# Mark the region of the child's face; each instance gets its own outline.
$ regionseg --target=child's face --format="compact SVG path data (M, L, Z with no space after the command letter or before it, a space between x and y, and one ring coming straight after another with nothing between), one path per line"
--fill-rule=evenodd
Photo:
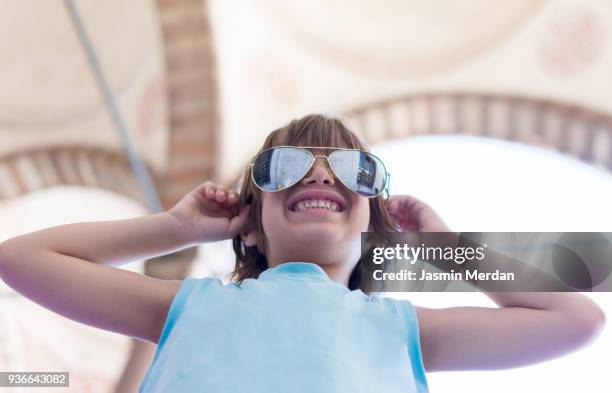
M315 162L312 169L300 182L284 191L262 194L262 223L266 239L267 259L270 266L289 261L299 261L314 262L322 265L341 264L343 269L352 270L360 256L360 233L368 230L370 215L368 199L357 195L349 190L338 180L334 177L325 158L318 157ZM327 155L330 150L313 150L314 155ZM325 205L319 207L320 202Z

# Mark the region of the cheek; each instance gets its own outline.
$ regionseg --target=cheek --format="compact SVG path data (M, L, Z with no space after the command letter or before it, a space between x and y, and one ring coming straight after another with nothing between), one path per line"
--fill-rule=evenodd
M356 229L359 229L359 232L364 232L368 231L369 227L370 219L370 208L368 200L359 200L353 202L353 211L352 218Z
M261 217L263 229L267 233L275 232L276 227L280 224L283 213L284 215L282 200L279 199L277 194L268 195L264 195L262 201L262 212L261 210L262 217Z

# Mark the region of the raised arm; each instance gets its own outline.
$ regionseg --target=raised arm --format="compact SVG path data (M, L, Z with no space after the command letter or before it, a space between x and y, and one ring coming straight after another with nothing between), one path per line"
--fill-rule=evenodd
M605 324L605 317L601 309L586 296L576 293L490 293L491 297L498 296L499 308L475 307L458 307L439 309L416 307L421 331L421 342L424 364L427 371L476 370L513 368L547 360L569 353L590 342L599 334ZM512 306L503 304L517 304Z
M181 282L177 280L160 280L110 266L140 259L144 259L169 253L198 243L233 237L245 222L247 208L237 215L236 197L218 191L214 184L207 182L186 196L170 211L132 219L70 224L42 230L10 239L0 244L0 277L13 289L41 305L68 318L90 325L156 343L159 337L170 305Z
M486 292L482 292L493 300L500 308L476 307L458 307L435 309L416 307L420 327L421 345L424 365L427 371L474 370L495 369L517 367L550 359L573 351L596 338L605 325L605 315L600 307L587 297L579 293L557 292L528 293L524 292ZM433 209L423 202L411 196L391 197L388 205L392 216L403 229L424 232L444 232L450 230ZM487 260L488 267L493 269L494 260Z

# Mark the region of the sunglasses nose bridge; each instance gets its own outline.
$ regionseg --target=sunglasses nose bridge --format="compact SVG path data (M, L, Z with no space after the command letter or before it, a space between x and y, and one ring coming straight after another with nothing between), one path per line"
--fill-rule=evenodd
M313 155L313 163L312 168L313 166L313 169L317 162L317 158L322 158L326 163L327 168L326 168L331 175L333 175L333 168L332 170L330 159L329 161L329 156L325 155Z
M327 173L327 174L332 182L336 180L334 179L335 175L333 169L331 168L331 164L329 160L329 157L325 155L314 155L313 153L313 159L312 164L310 168L302 180L304 180L312 177L316 166L317 166L317 158L322 158L327 162L327 166L325 168L325 164L323 164L323 168Z
M329 164L329 160L328 156L324 155L313 155L313 166L316 162L317 158L322 158L328 162L328 166Z

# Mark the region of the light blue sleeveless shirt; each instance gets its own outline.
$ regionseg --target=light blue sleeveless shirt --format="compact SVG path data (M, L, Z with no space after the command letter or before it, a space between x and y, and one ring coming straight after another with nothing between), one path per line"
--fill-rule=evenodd
M141 384L139 393L249 392L254 393L292 392L329 393L383 392L388 393L428 392L428 388L421 356L417 318L413 305L409 302L375 296L371 298L359 290L351 291L340 283L332 281L321 267L313 263L289 262L264 271L257 279L247 279L240 285L232 283L225 286L218 278L189 278L184 280L171 305L153 361Z

